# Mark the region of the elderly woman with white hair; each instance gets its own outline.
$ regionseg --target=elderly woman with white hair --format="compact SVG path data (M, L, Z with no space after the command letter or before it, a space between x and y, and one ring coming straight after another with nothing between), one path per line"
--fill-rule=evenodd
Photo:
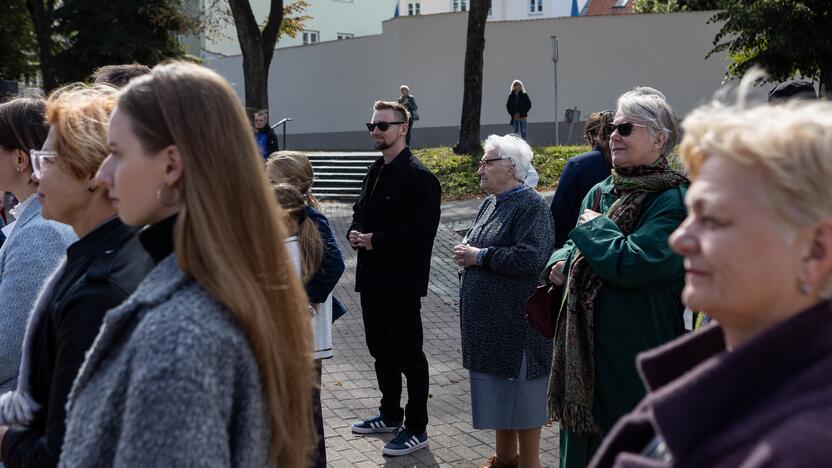
M480 185L489 195L480 207L473 226L463 243L453 247L453 258L462 269L460 280L460 313L463 366L469 370L474 429L496 429L496 451L483 466L488 467L539 467L539 444L541 428L548 420L546 413L546 394L552 351L551 341L536 331L525 319L525 303L539 281L539 276L554 245L554 227L547 204L539 194L523 183L530 166L532 151L526 142L516 135L490 135L485 142L485 153L479 164Z
M685 120L681 156L694 181L686 197L691 213L670 238L671 247L684 257L686 276L683 298L693 309L706 311L717 323L641 356L638 362L649 393L634 412L622 418L593 461L595 467L622 466L707 466L712 467L827 466L832 458L832 304L832 176L832 103L800 103L772 106L723 105L716 103L697 109ZM748 87L753 75L743 81Z
M652 88L639 87L619 97L614 122L608 125L613 168L612 175L594 187L584 198L576 227L570 231L567 243L554 252L548 263L549 279L556 285L564 285L564 295L556 326L554 351L549 390L549 414L560 423L560 467L584 467L618 418L634 408L644 394L635 365L636 354L674 339L684 332L681 293L684 282L683 259L669 248L668 238L686 216L684 196L688 180L670 167L667 156L675 146L678 133L677 119L663 94Z

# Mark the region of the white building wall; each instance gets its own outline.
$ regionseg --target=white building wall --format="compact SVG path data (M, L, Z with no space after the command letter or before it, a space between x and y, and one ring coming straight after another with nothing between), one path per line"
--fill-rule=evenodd
M562 121L565 109L578 106L584 119L590 112L614 108L618 95L639 85L650 85L664 92L680 117L711 97L720 86L727 66L722 58L705 59L720 25L707 23L712 11L672 14L561 18L526 21L491 22L486 28L482 110L483 135L509 132L505 103L512 79L522 79L534 104L529 115L529 140L535 144L553 144L555 116L561 123L561 142L565 141L568 129ZM414 146L452 145L458 135L462 97L467 13L456 13L414 17L401 17L384 22L384 34L304 47L287 48L277 53L270 72L269 89L272 121L288 116L294 119L288 129L290 147L306 149L365 149L370 146L363 124L369 117L373 100L397 98L400 83L409 83L419 106L420 119L414 129ZM229 57L207 64L230 80L242 99L243 87L241 57ZM550 36L558 35L560 50L558 67L559 89L558 109L554 108L554 78ZM572 134L582 133L580 125Z
M318 42L335 41L339 33L351 34L356 37L381 34L383 21L393 17L397 0L308 0L309 5L304 14L312 17L305 24L305 30L318 32ZM234 24L231 20L220 32L217 37L205 37L203 46L209 55L236 55L241 53ZM266 0L251 0L252 10L259 24L264 23L268 15L270 2ZM282 48L302 45L302 33L293 38L287 36L280 38L276 48ZM202 0L204 6L207 0Z
M492 7L491 14L488 18L489 21L523 20L571 16L572 0L542 0L543 12L530 13L530 0L492 0ZM409 14L408 4L420 3L421 15L453 12L453 0L398 0L402 17ZM578 6L579 12L587 0L578 0ZM467 0L469 6L472 0Z

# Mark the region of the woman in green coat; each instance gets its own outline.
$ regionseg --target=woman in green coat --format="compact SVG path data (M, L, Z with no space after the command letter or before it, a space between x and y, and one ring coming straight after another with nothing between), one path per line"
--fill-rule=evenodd
M564 286L564 295L557 321L554 353L548 396L550 416L560 423L560 468L584 467L619 417L632 410L645 394L635 366L636 354L669 341L683 333L683 305L680 298L684 281L683 260L668 247L668 237L685 219L684 193L689 180L670 168L667 157L677 142L678 125L675 115L662 93L652 88L639 87L619 97L614 122L608 125L613 166L612 175L594 187L584 199L578 224L570 233L570 240L552 255L547 266L551 283Z

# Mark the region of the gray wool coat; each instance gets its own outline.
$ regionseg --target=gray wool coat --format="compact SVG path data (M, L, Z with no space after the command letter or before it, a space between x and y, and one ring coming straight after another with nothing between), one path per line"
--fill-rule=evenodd
M229 311L179 269L174 254L162 260L124 303L109 312L73 386L67 405L67 429L59 467L260 467L269 465L271 431L256 360L243 332Z
M41 218L41 206L37 198L33 198L20 215L14 228L0 250L0 394L15 388L21 357L23 339L29 313L45 280L58 266L65 256L66 248L78 239L70 226Z
M465 269L460 278L460 312L463 365L468 370L505 378L518 378L524 351L527 355L527 379L534 379L547 376L550 370L552 354L552 341L545 338L525 320L525 304L541 277L541 273L554 246L554 228L550 210L543 198L531 188L499 201L494 195L487 197L480 208L473 227L467 236L469 245L488 249L481 266L470 266Z

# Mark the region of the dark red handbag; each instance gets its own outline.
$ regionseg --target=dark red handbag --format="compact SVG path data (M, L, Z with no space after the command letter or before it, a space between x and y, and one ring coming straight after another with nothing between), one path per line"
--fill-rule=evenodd
M537 287L528 300L525 307L527 321L547 339L553 339L555 334L556 320L562 297L563 288L555 286L549 283Z

